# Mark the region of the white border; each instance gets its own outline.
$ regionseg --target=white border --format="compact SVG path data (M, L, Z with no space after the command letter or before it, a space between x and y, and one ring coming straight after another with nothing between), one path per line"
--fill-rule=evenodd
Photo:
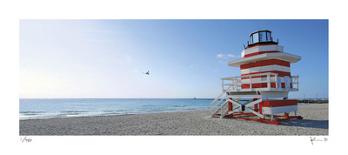
M347 136L346 117L347 104L345 96L347 72L343 72L347 65L346 39L347 33L347 11L345 1L310 1L296 0L288 1L268 0L259 1L255 0L232 1L226 0L219 1L185 0L168 1L158 0L134 0L116 1L100 0L96 1L74 0L62 0L58 1L38 0L24 1L13 0L0 3L0 17L1 21L0 38L0 50L1 54L0 65L1 77L0 84L1 88L0 92L2 109L1 114L1 154L104 154L108 153L117 154L222 154L230 153L267 154L274 152L278 152L282 154L326 154L338 152L345 152L345 140ZM311 144L308 136L184 136L83 136L79 137L69 136L56 136L52 137L42 136L28 137L34 140L30 143L21 143L18 134L18 61L19 19L139 19L137 18L154 19L251 19L259 18L276 19L308 18L313 19L330 19L330 54L329 58L330 66L329 70L330 74L330 95L330 135L327 142ZM268 147L270 151L265 151Z

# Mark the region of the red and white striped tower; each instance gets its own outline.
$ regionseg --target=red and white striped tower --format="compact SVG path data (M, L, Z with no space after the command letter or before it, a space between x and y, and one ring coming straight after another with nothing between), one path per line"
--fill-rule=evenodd
M239 67L241 71L241 75L238 77L231 77L223 78L222 81L223 90L222 94L225 94L225 99L218 97L213 101L220 107L212 116L219 116L222 118L235 118L247 120L253 120L266 123L275 124L279 124L282 119L303 119L299 116L296 116L297 106L297 100L292 99L288 99L288 95L289 91L298 91L298 76L291 76L290 64L298 62L302 57L284 52L283 46L278 45L278 41L274 41L272 37L272 32L268 30L260 30L250 34L250 39L247 46L242 52L240 59L229 62L229 66ZM288 115L293 112L294 116Z

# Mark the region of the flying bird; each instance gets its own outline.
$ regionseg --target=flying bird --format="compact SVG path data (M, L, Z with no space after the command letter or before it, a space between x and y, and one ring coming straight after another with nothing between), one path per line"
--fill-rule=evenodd
M150 71L149 70L145 73L143 74L150 75Z

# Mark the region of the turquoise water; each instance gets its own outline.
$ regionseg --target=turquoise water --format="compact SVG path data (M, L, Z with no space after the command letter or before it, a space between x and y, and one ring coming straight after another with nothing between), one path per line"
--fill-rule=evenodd
M124 115L131 114L153 113L162 112L190 111L204 109L208 109L210 103L213 99L20 99L20 119L39 119L46 118L67 117L90 116Z

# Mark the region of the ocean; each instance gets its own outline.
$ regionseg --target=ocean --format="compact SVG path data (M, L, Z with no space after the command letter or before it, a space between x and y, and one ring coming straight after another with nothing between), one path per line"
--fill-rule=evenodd
M59 118L69 117L92 116L126 115L131 114L157 113L160 112L173 112L184 111L201 110L208 109L212 99L20 99L19 111L20 115L20 120L31 119Z

